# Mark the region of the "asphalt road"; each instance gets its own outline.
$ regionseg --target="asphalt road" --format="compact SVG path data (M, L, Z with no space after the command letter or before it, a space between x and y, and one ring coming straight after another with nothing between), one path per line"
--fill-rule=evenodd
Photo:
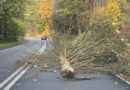
M24 44L20 45L10 48L3 50L0 51L0 83L6 78L20 67L21 66L16 66L16 62L21 62L22 60L26 60L28 56L29 56L36 53L41 48L43 44L43 43L44 42L39 39L27 39L30 41Z
M130 86L125 83L119 79L112 75L104 74L77 74L76 76L80 77L86 76L95 77L95 79L93 80L75 81L71 81L65 80L63 79L58 71L54 73L50 72L39 72L39 69L37 68L32 68L28 70L20 79L11 89L12 90L130 90ZM27 43L16 47L2 52L0 52L0 82L1 82L16 70L20 67L15 66L16 61L21 60L26 60L26 58L30 55L35 53L42 47L43 43L43 41L36 39L29 39L31 40ZM50 48L50 44L48 40L46 49ZM31 77L31 78L28 77L32 76Z
M112 75L104 74L77 74L78 77L84 77L84 76L86 77L91 76L89 77L93 77L96 79L90 80L78 81L64 80L61 76L59 72L54 73L50 72L43 72L39 73L39 70L35 69L32 69L28 71L11 89L12 90L130 90L130 86L125 83L119 79ZM32 78L24 78L27 76L32 76Z

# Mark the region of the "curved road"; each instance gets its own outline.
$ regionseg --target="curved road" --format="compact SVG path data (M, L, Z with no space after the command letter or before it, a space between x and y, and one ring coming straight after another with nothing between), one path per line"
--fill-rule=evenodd
M10 48L3 50L0 51L0 82L1 82L11 74L19 68L20 67L16 67L15 63L19 61L20 63L22 59L23 60L27 60L27 57L31 55L36 53L42 46L43 45L43 41L42 41L39 39L27 39L30 41L24 44L20 45L19 45L15 47Z
M70 81L64 80L61 76L59 72L54 73L50 72L41 72L40 74L38 69L29 69L20 79L11 89L12 90L130 90L130 86L117 78L115 76L106 74L94 75L96 74L89 74L89 76L95 77L96 77L96 79L88 81L87 80L83 81ZM29 42L22 45L17 46L9 49L3 50L5 51L0 51L0 83L4 80L15 71L20 67L15 66L15 63L18 61L23 60L27 60L27 57L39 51L42 46L44 42L39 39L28 39L30 40ZM77 76L88 76L87 74L77 74ZM47 42L47 47L45 48L49 48L50 44L48 40ZM30 76L33 75L33 78L25 78L26 76Z

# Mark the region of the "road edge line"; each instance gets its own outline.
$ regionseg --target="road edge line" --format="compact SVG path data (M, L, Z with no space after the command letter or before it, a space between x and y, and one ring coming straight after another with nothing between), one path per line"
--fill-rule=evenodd
M1 50L0 51L1 52L7 51L7 50L15 48L19 46L21 46L25 44L26 43L28 43L26 42L24 43L23 43L19 45L14 46Z
M130 82L126 80L119 75L116 75L116 77L120 79L129 85L130 85Z

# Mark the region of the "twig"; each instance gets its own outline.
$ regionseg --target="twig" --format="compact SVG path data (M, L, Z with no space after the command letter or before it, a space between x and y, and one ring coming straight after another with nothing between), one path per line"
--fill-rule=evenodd
M86 60L76 64L72 65L75 69L76 68L87 64L94 61L93 60L93 59L89 60ZM76 66L77 65L79 66Z
M105 39L102 40L95 45L88 48L87 49L85 48L78 53L74 56L68 59L70 60L71 58L72 60L71 59L70 63L74 61L75 59L81 55L81 53L85 52L86 51L95 47L102 43ZM74 59L72 59L72 58L73 58Z
M123 58L127 60L130 60L130 59L125 56L124 56L120 54L116 51L114 49L107 47L105 47L109 49L114 53Z
M84 39L88 32L87 30L84 35L81 39L82 40L79 39L77 43L76 42L76 46L75 44L74 46L70 52L67 53L69 53L73 52L74 49L78 47L78 46Z

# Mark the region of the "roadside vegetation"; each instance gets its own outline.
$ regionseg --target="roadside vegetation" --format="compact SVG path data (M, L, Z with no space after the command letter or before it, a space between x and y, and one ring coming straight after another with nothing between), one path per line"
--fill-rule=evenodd
M23 38L26 32L27 28L26 29L26 24L24 22L23 18L24 8L25 10L24 6L26 5L27 0L1 0L0 3L0 40L16 40L20 38Z
M26 5L25 16L25 21L26 21L28 26L28 30L26 36L29 37L34 37L39 38L43 35L47 35L48 34L49 26L50 19L52 11L52 0L29 0L28 5Z
M107 71L120 74L120 73L129 77L130 77L130 54L129 56L130 50L130 26L129 28L130 22L130 12L129 14L130 6L130 1L128 0L75 0L60 0L56 1L54 0L53 12L52 17L52 26L51 35L54 42L54 48L55 46L54 54L60 61L69 62L73 68L78 68L82 66L86 66L86 68L94 68L100 70Z
M4 40L0 41L0 50L3 49L17 45L24 43L26 41L24 39L20 39L16 41L14 40L2 41Z
M44 18L48 16L48 11L51 10L51 3L52 1L49 2L50 5L46 4L46 1L44 0L0 0L0 47L9 47L16 44L17 43L22 42L25 36L27 37L40 38L41 36L42 35L47 34L48 30L48 26L47 22L48 22L46 18ZM43 12L44 10L44 14Z
M22 42L25 34L27 30L27 27L25 22L24 21L24 14L23 16L25 8L24 7L26 4L27 0L1 0L0 3L0 48L11 47L9 46L15 45L20 42Z

